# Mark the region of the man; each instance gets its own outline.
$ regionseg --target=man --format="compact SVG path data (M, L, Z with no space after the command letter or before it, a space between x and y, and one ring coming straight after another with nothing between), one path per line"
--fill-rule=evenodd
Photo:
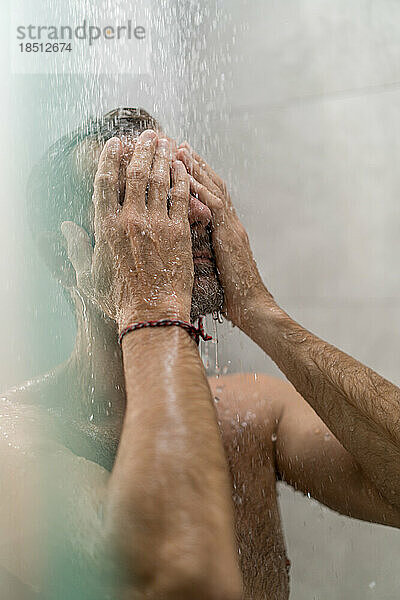
M10 392L3 401L3 431L8 432L1 449L4 468L11 478L1 499L2 530L9 543L0 560L12 586L23 582L37 589L44 585L40 558L31 555L30 540L37 544L48 518L32 524L29 501L19 487L24 472L24 488L38 493L37 460L42 461L49 493L65 521L53 544L58 552L61 542L76 574L84 567L102 582L99 590L92 582L93 597L136 598L285 599L289 593L288 570L276 496L276 480L281 479L345 515L400 527L400 434L398 428L399 390L363 365L309 333L282 311L264 286L251 253L247 235L237 217L223 181L185 144L176 151L149 114L128 109L114 112L83 137L53 150L43 172L36 176L38 194L50 187L55 205L64 199L61 215L49 210L53 232L36 232L40 248L69 294L77 316L77 343L69 361L41 380ZM222 307L227 317L265 350L294 386L263 375L238 374L207 380L194 342L181 326L147 327L125 333L122 340L122 360L117 338L129 325L169 319L187 322ZM20 552L13 536L15 519L22 520L20 531L26 547ZM49 180L49 161L52 169L67 169L65 179L57 172L58 187ZM98 164L92 206L89 182ZM92 564L100 564L107 576L103 580ZM60 225L66 241L66 250L57 232ZM65 581L71 595L73 577Z

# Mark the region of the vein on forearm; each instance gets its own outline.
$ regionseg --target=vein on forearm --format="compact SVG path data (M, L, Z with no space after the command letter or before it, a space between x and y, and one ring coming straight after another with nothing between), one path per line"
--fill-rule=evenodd
M354 359L303 328L282 311L271 311L267 308L262 311L263 316L258 319L258 328L254 328L252 337L274 361L298 391L309 403L347 450L351 453L370 480L374 482L391 502L397 501L396 496L400 489L400 430L399 425L400 393L397 387Z
M399 448L400 446L400 430L398 426L399 421L400 395L398 388L370 369L346 354L307 332L307 336L309 340L306 348L307 358L311 359L311 377L317 387L314 394L314 402L329 401L329 395L336 392L335 397L339 396L342 401L356 409L357 414L361 413L367 421L374 425Z

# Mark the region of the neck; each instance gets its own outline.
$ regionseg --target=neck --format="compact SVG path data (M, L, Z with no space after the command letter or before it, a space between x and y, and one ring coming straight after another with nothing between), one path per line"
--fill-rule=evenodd
M72 410L77 416L87 419L95 425L102 425L115 419L120 420L123 416L125 408L125 392L123 366L121 349L118 344L118 333L116 323L104 315L92 302L75 290L72 295L76 307L77 331L75 347L66 365L67 376L71 393L70 401Z

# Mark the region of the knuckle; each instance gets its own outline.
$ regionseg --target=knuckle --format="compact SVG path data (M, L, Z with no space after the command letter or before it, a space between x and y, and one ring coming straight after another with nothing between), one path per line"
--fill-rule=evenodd
M160 172L152 172L150 176L150 185L151 185L158 188L166 188L168 183L168 182L164 173Z
M188 187L184 185L177 185L172 189L171 194L172 199L177 201L184 202L186 201L189 202L189 196L190 196Z
M146 176L146 174L144 166L140 164L134 163L128 166L126 173L127 181L128 183L137 182L141 182L145 180Z
M151 227L155 230L167 233L169 230L170 220L167 218L163 218L162 216L158 217L159 216L155 215L152 220L151 223Z
M226 195L228 195L227 185L226 185L225 181L218 177L217 182L218 180L218 186L223 194Z
M146 224L144 220L134 213L130 213L125 220L125 229L129 235L135 235L141 234L146 231Z
M219 187L210 179L208 183L209 191L210 189L211 193L215 195L216 197L221 198L223 195Z
M171 237L172 233L170 232L172 231L169 225L169 223L164 222L157 224L157 229L159 233L163 239L167 239Z
M113 174L110 172L101 172L96 175L95 184L96 187L101 190L108 190L113 188L115 184L115 180Z
M223 209L224 205L224 203L220 198L216 197L214 199L213 206L215 210L220 211Z

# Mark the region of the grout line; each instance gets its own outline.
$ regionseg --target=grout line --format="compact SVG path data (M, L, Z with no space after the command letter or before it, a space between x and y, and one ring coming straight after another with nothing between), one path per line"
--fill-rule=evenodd
M233 118L242 112L247 113L256 114L262 112L270 112L289 109L290 108L315 103L339 99L350 99L393 92L400 90L400 81L397 81L389 83L372 85L359 88L352 88L325 93L304 95L306 96L293 97L281 103L245 105L241 106L229 107L224 110L214 108L210 110L209 117L213 119L220 119L222 111L225 114L229 113L229 118Z

